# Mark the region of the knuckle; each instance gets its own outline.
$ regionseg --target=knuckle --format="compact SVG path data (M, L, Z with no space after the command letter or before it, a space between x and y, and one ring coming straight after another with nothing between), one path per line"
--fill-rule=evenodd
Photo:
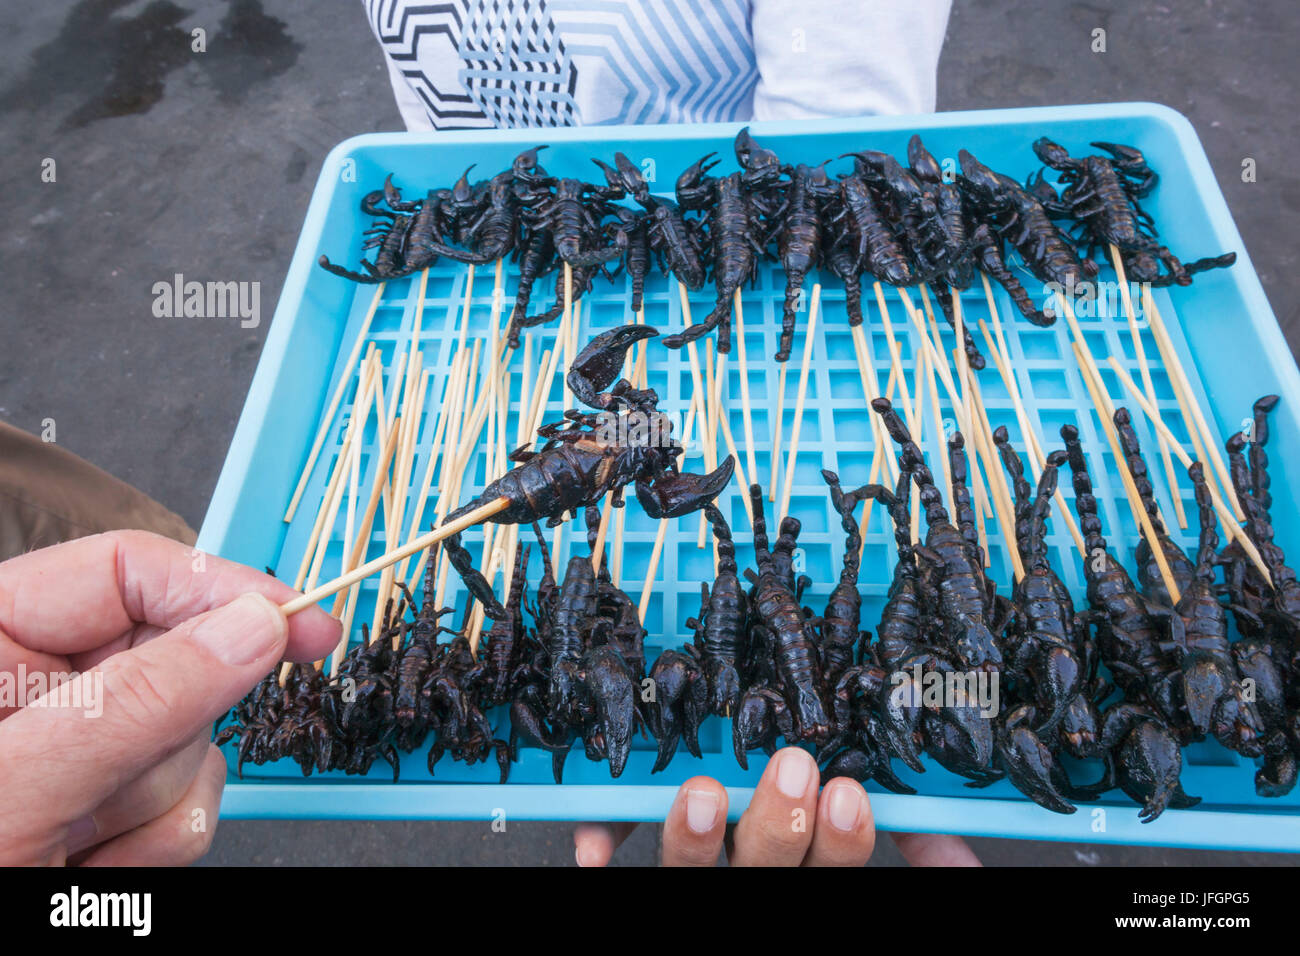
M116 718L138 728L154 730L169 723L168 718L179 702L171 691L152 678L144 665L127 654L110 658L103 663L105 712L114 714Z

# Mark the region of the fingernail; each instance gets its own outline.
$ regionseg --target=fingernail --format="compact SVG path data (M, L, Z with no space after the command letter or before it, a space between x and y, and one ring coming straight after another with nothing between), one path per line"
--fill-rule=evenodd
M720 807L719 796L713 791L701 789L691 789L686 793L686 819L689 830L698 834L710 833L716 825Z
M69 854L78 852L92 844L98 832L98 826L92 815L87 815L69 825L65 839Z
M816 768L810 756L804 751L794 748L789 748L781 753L778 758L777 779L778 789L786 796L793 799L802 798L807 792L812 782L812 771Z
M829 820L836 829L851 833L857 826L862 808L862 794L857 788L846 785L840 785L832 788L828 809Z
M575 849L575 861L579 867L585 867L587 864L583 862L582 846L577 846Z
M277 606L260 594L249 593L214 611L195 627L192 638L228 666L243 666L259 659L276 650L284 640L287 629L287 620Z

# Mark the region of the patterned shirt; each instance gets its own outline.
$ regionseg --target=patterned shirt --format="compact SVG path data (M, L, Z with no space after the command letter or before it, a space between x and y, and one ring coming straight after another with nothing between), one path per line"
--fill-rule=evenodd
M449 0L428 4L415 0L363 0L370 25L385 52L398 105L409 131L570 125L737 121L933 111L937 65L951 0Z

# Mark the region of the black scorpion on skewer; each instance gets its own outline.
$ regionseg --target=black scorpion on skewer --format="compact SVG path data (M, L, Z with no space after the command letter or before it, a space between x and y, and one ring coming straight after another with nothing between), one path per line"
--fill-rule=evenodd
M1050 454L1034 494L1025 478L1021 457L1011 448L1006 428L1001 426L993 432L993 440L1012 479L1016 500L1017 523L1016 538L1025 573L1015 586L1012 600L1018 610L1010 635L1014 648L1009 660L1011 671L1032 687L1044 722L1034 730L1041 737L1054 731L1081 694L1087 679L1086 635L1080 635L1070 594L1051 566L1046 543L1046 525L1051 499L1057 487L1057 469L1068 457L1064 451ZM1089 728L1087 720L1071 732L1095 738L1095 719Z
M670 424L656 409L658 398L653 390L635 391L625 379L616 382L628 347L659 332L645 325L629 325L601 333L586 346L573 363L567 380L576 398L609 414L638 416L644 438L634 442L634 429L613 426L595 415L569 410L565 423L544 427L539 433L548 441L539 452L517 449L509 457L520 465L487 485L479 496L447 515L446 524L500 497L509 498L509 506L488 519L499 524L526 523L548 518L550 527L560 523L564 514L600 501L607 492L613 492L615 506L621 506L624 486L635 482L637 498L643 509L653 518L675 517L692 512L714 498L729 482L735 463L730 456L712 473L702 476L680 473L676 459L684 450L670 435ZM493 621L507 615L456 534L442 541L449 560ZM603 434L607 429L617 436L613 443ZM629 441L616 440L626 434Z
M880 416L892 438L902 447L903 468L911 472L918 488L927 523L926 546L915 548L915 553L926 562L937 577L937 612L962 663L969 668L995 670L1001 666L1002 658L995 635L1001 633L1010 617L1010 604L996 596L994 586L985 573L974 522L974 513L965 484L966 467L960 434L953 436L950 456L954 464L952 483L960 527L953 525L928 467L905 425L886 398L877 398L871 405Z
M1181 707L1177 675L1160 648L1163 625L1172 611L1152 605L1141 596L1127 570L1111 553L1103 536L1092 485L1076 426L1066 424L1060 429L1072 471L1076 506L1087 555L1082 564L1089 607L1082 618L1095 627L1099 654L1130 702L1149 704L1164 723L1177 727Z
M796 312L801 302L803 282L806 275L821 263L824 237L822 207L835 193L835 186L826 174L823 164L817 166L799 165L783 168L789 179L783 203L772 215L777 224L775 232L780 257L786 276L786 288L781 330L775 360L783 363L789 359L795 330Z
M1020 255L1031 273L1042 282L1056 284L1065 294L1097 276L1098 265L1088 258L1081 259L1069 240L1052 221L1040 200L1014 180L985 166L966 150L960 150L959 157L962 173L959 183L974 218L987 223L1000 242L1008 240ZM1026 312L1022 300L1016 303L1032 323L1051 326L1056 318L1036 311Z
M1172 627L1166 648L1179 663L1182 673L1183 697L1191 722L1199 735L1211 734L1225 746L1247 756L1261 756L1263 728L1256 708L1244 691L1228 640L1226 612L1216 596L1215 567L1218 541L1216 519L1201 462L1194 462L1188 470L1195 492L1201 525L1198 553L1192 576L1170 618Z
M688 618L685 625L694 632L693 652L708 684L708 713L729 717L738 704L743 688L737 663L746 657L745 630L747 614L746 594L740 583L735 556L735 547L728 524L716 506L710 503L702 509L711 524L718 548L718 565L711 588L707 582L701 582L701 609L698 618Z
M820 665L816 631L799 606L796 593L789 588L783 574L774 561L767 538L761 486L755 484L749 489L754 521L754 543L758 566L757 575L747 569L746 576L753 586L749 598L751 633L758 645L771 648L777 680L776 689L781 696L792 721L793 739L787 734L787 743L802 741L824 744L831 734L832 727L826 689ZM752 748L742 734L737 743L737 754ZM782 523L783 533L796 520L787 516Z
M1064 148L1044 136L1034 142L1033 151L1043 163L1061 173L1060 180L1066 187L1057 201L1044 203L1049 212L1074 218L1091 255L1094 249L1113 245L1128 255L1126 272L1131 280L1159 285L1189 285L1194 272L1231 265L1236 259L1235 252L1200 260L1186 266L1168 249L1154 239L1154 223L1138 202L1156 186L1159 177L1147 164L1142 153L1134 147L1095 141L1092 146L1107 151L1111 156L1090 155L1080 159L1072 158ZM1036 191L1043 182L1041 171L1029 187ZM1159 264L1164 264L1168 271L1162 275ZM1135 259L1132 254L1142 254L1143 258Z

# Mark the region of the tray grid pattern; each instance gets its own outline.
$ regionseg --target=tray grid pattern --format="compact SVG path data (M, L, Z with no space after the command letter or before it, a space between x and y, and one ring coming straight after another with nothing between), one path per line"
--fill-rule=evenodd
M838 578L845 540L819 471L823 467L838 471L847 488L866 482L875 446L838 280L813 274L806 285L824 279L790 512L804 523L799 540L803 570L814 579L804 602L818 609ZM1044 331L1019 318L1008 296L995 284L994 295L1025 411L1045 451L1060 447L1059 426L1067 421L1079 426L1107 539L1131 571L1139 530L1131 518L1108 446L1070 352L1068 329L1063 321ZM778 264L763 264L755 285L742 293L756 463L767 490L779 365L771 360L779 334L785 279ZM661 558L646 619L648 657L691 640L683 622L698 612L700 582L711 575L711 548L697 548L698 517L674 520ZM412 495L418 492L437 422L436 409L456 353L466 268L444 260L431 269L419 344L431 376L412 475ZM892 526L883 507L873 509L860 576L864 628L873 628L896 565ZM390 364L395 350L405 355L413 327L419 282L405 279L387 288L369 334ZM652 339L648 381L661 395L661 407L682 423L693 388L687 352L666 349ZM635 602L639 596L658 525L628 495L622 585ZM630 316L630 287L622 278L611 284L601 278L583 299L579 345ZM1169 529L1180 546L1195 547L1195 526L1181 532L1175 525L1154 433L1107 368L1103 374L1112 403L1134 407L1134 420ZM1114 354L1136 381L1139 377L1126 317L1098 308L1098 315L1078 319L1098 360ZM293 576L325 486L333 454L318 463L280 555L276 573ZM992 426L1006 425L1034 483L1010 397L991 361L978 377ZM664 334L683 326L675 282L651 277L645 294L645 320ZM1084 582L1072 539L1054 509L1048 537L1054 565L1082 607ZM919 341L895 289L884 291L912 398ZM1182 440L1187 437L1167 375L1159 367L1159 354L1140 314L1138 318L1165 422ZM735 480L718 499L736 538L739 565L753 566L752 537ZM788 452L808 315L806 295L787 376L781 468ZM873 364L882 391L890 373L889 355L876 302L869 285L863 297ZM487 340L492 300L491 266L476 272L467 337ZM744 460L738 354L733 340L723 404ZM919 791L978 797L933 764L925 776L898 769ZM732 760L729 726L714 717L700 737L708 763ZM991 573L1005 595L1010 585L1009 559L995 520L987 518ZM551 779L547 755L526 749L510 781L543 784ZM941 482L940 451L928 390L923 411L923 448L936 480ZM1186 752L1189 765L1237 765L1241 758L1214 744L1200 744ZM982 286L976 283L962 294L964 317L973 329L990 318ZM442 762L438 781L491 782L496 770ZM356 290L341 355L351 346L374 291L367 286ZM574 758L566 766L566 782L607 783L605 767ZM462 501L484 486L486 456L482 435L462 487ZM512 386L508 435L513 437L520 411L522 348L511 356ZM363 584L351 641L361 640L361 622L371 620L377 578ZM582 520L567 522L557 566L586 544ZM378 450L373 419L367 429L361 488L369 487ZM557 321L526 333L534 337L534 378L543 348L554 348ZM420 752L404 757L403 781L431 783ZM1179 319L1166 292L1156 290L1157 304L1180 350ZM297 769L285 763L244 770L249 779L291 777ZM561 369L547 398L545 421L559 420L562 414ZM665 774L665 782L702 770L682 751ZM393 544L378 517L367 557L379 556ZM712 305L712 286L690 296L693 317L700 320ZM342 557L342 517L332 534L326 576ZM683 461L684 470L705 470L698 442L692 442ZM535 286L532 313L550 305L551 281ZM465 591L453 574L448 582L448 600L464 611ZM516 272L506 267L504 320L513 301ZM479 557L483 532L473 528L463 535L466 545ZM1178 469L1189 521L1195 522L1189 482ZM639 740L633 760L651 761L653 741ZM951 356L956 337L938 315L947 356ZM1074 514L1068 467L1063 469L1061 491ZM944 420L956 417L941 383L940 408ZM508 732L508 716L502 710L492 715L499 732ZM765 510L773 540L777 505L768 501ZM1007 784L999 784L983 794L1015 797ZM528 580L535 585L540 570L535 547ZM758 754L750 768L755 779L764 759ZM343 437L341 426L333 431L334 452ZM386 376L386 408L394 399ZM697 345L703 375L704 338ZM909 290L916 307L922 307L917 290Z

